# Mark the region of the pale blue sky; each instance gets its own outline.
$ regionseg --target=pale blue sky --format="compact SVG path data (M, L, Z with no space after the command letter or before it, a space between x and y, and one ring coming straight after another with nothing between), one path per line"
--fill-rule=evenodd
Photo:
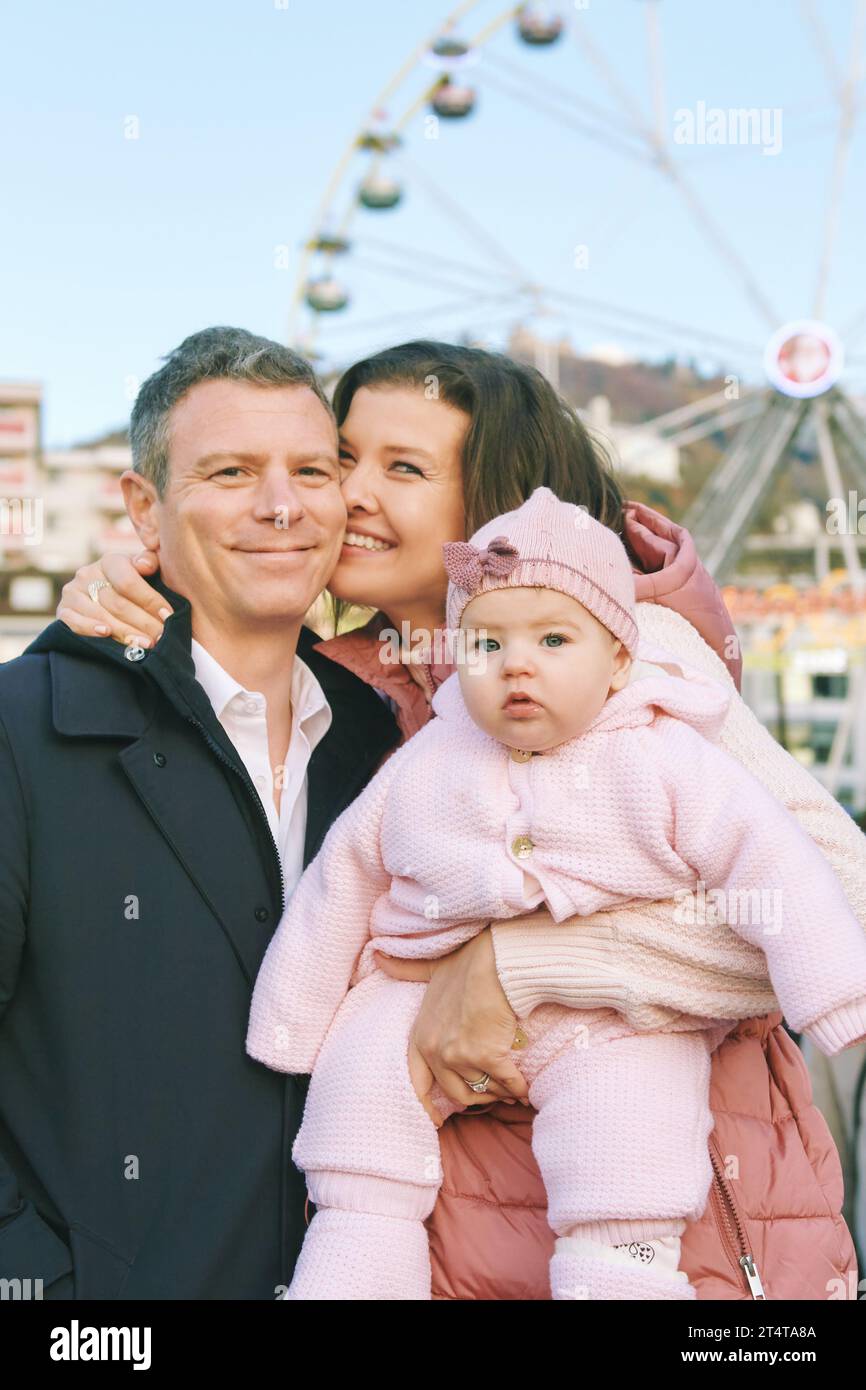
M284 9L270 0L45 0L6 11L0 111L3 196L0 207L0 379L40 379L46 387L48 443L69 443L126 421L128 383L153 371L161 354L197 328L223 321L284 338L298 252L339 155L385 81L448 11L435 0L288 0ZM341 272L354 289L356 322L400 310L419 314L398 328L355 332L349 316L324 344L340 361L419 331L448 336L465 328L496 342L515 314L471 305L471 295L421 284L433 255L495 270L495 257L458 227L426 189L430 180L500 241L533 281L760 345L770 333L659 175L503 93L504 63L515 63L537 80L536 99L549 100L555 84L617 113L600 126L609 135L625 115L569 34L554 50L520 47L506 26L470 73L482 96L471 121L441 126L439 141L424 140L421 116L407 130L406 154L419 173L408 173L405 207L392 214L360 214L353 230L418 249L407 279L389 279L351 262ZM811 313L836 120L828 79L797 0L660 0L668 134L678 107L781 107L783 151L766 157L757 146L676 148L674 153L783 320ZM826 317L839 329L866 306L866 117L862 117L851 152ZM604 53L616 80L650 116L644 0L593 0L579 13L565 0L560 7ZM579 348L614 340L638 348L597 315L565 304L543 330L568 332ZM824 0L818 7L843 65L851 23L852 0ZM674 332L654 334L644 350L687 352L691 345ZM483 0L461 30L468 36L506 7ZM465 306L428 322L420 310L457 299ZM275 266L275 247L290 247L290 270ZM140 139L123 138L129 115L140 119ZM589 266L574 266L576 245L588 246ZM404 90L418 90L418 71ZM344 187L357 183L358 163Z

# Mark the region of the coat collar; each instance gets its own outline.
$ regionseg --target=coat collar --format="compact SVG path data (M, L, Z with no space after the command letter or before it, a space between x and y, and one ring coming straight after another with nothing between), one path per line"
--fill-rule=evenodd
M204 690L196 680L191 648L191 607L188 600L168 587L158 574L149 581L173 607L173 615L166 621L162 638L139 662L128 661L126 648L111 640L79 636L60 622L51 623L28 647L27 653L49 653L52 682L52 714L56 731L67 736L139 738L154 718L154 684L184 718L195 718L245 780L247 775L236 750L223 729ZM302 626L296 650L318 681L333 713L332 725L313 751L308 768L308 801L304 864L315 855L333 819L349 804L387 753L400 741L400 731L390 711L364 680L317 649L321 641L314 631Z
M130 649L110 639L84 637L73 632L60 621L51 624L29 645L26 654L48 652L52 679L52 714L56 732L67 736L114 737L134 737L140 735L146 725L153 698L151 681L156 683L185 717L192 713L217 739L234 762L238 756L222 731L208 699L196 681L191 651L191 607L187 599L171 590L157 574L150 582L173 605L174 615L166 622L162 639L138 661L129 660ZM118 682L120 672L128 679Z
M304 627L297 649L320 683L333 713L331 727L313 751L310 761L305 856L306 863L316 854L332 821L354 798L382 760L401 740L402 731L390 710L361 675L339 664L321 651L319 636Z
M167 620L161 640L138 661L128 660L129 649L112 640L80 636L58 621L51 624L27 647L27 654L45 652L71 658L71 662L51 660L54 722L58 732L70 736L134 736L141 732L148 702L145 692L150 681L155 682L184 715L191 713L210 730L219 723L210 700L197 681L192 651L192 609L187 599L169 588L158 574L149 581L174 608L173 615ZM314 633L302 628L297 654L312 668L308 653L318 639ZM314 673L328 698L328 677L317 669ZM116 677L120 671L130 679L120 686ZM89 672L86 681L81 679L83 667ZM319 664L330 669L331 662Z

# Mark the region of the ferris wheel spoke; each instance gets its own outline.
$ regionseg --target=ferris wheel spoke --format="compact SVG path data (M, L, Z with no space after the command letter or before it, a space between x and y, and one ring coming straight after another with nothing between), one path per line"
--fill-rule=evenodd
M602 52L592 41L585 25L578 20L573 29L577 43L582 49L590 64L594 67L617 102L629 115L633 130L652 146L656 146L656 136L647 124L644 114L632 97L630 91L620 83L619 79Z
M682 448L720 430L726 430L763 410L764 404L759 400L750 400L746 402L740 402L726 410L717 410L711 413L708 418L695 425L662 436L665 443ZM642 458L651 456L657 447L658 441L654 438L647 441L646 448L638 449L629 456L629 468L634 467ZM650 422L641 421L639 427L641 431L649 428Z
M657 431L680 427L689 424L701 416L711 411L722 410L732 402L726 391L716 391L709 395L653 418L641 422L642 426ZM757 393L749 393L747 399L754 399Z
M866 421L850 396L837 387L830 412L833 421L844 436L849 448L861 463L862 467L866 470Z
M866 307L860 311L850 320L848 325L843 331L842 336L847 348L854 346L866 328Z
M814 412L819 455L826 482L828 499L844 500L844 487L830 427L827 402L820 398L815 404ZM854 589L859 595L866 590L866 584L860 562L858 547L855 538L845 526L839 537L848 575Z
M485 84L548 114L552 114L595 139L608 143L620 152L633 157L644 153L644 141L631 125L623 125L609 110L584 97L577 97L560 83L544 80L544 97L538 97L538 77L521 63L511 63L497 53L488 53L485 68ZM512 89L504 78L518 85ZM491 68L496 75L491 82ZM595 126L586 123L594 120Z
M538 288L546 294L572 304L581 309L600 311L609 319L614 318L632 322L639 327L647 327L668 337L673 333L718 351L720 347L728 351L732 350L743 356L753 358L762 356L761 349L751 344L703 329L696 329L689 325L600 301L557 288L542 286Z
M825 27L817 11L814 0L801 0L800 7L801 15L814 41L831 89L837 98L841 97L843 86L843 79Z
M471 282L462 282L438 273L426 265L424 252L417 252L414 264L398 264L390 260L380 260L372 256L356 252L354 258L355 264L397 279L407 280L416 284L425 284L471 294L476 287ZM514 286L511 293L515 293L518 287Z
M334 332L351 333L383 328L397 322L404 322L413 326L429 314L443 315L460 312L463 307L473 303L484 304L490 307L510 306L506 311L503 307L503 316L508 322L544 311L545 286L528 286L503 294L486 293L470 298L464 297L431 310L421 308L408 311L398 311L370 320L334 324ZM647 327L623 321L621 313L594 302L579 301L583 323L608 332L614 332L630 341L656 345L669 339L668 325L662 324L660 328ZM560 303L564 297L560 291L549 291L551 303Z
M849 418L845 408L849 403L840 394L831 406L829 412L830 424L842 444L842 455L845 459L858 487L866 492L866 437L863 433L863 423L855 413L854 418Z
M866 449L866 419L853 399L844 390L837 388L835 395L837 406L842 408L847 414L853 424L862 432L861 437L864 449Z
M754 279L747 263L721 230L696 192L681 170L670 159L665 144L659 140L658 134L648 126L641 111L627 90L621 84L602 53L589 37L585 25L577 24L575 30L577 40L591 63L600 73L611 91L630 115L635 130L641 135L649 150L654 155L658 169L672 182L689 209L693 218L716 253L739 280L747 298L770 328L775 328L779 321L779 316L768 301Z
M616 112L605 106L599 106L598 101L592 101L586 96L575 96L573 90L562 85L562 82L552 82L545 74L545 92L550 92L566 106L571 106L585 115L591 115L609 129L613 126L622 136L632 132L630 126L620 125ZM522 63L514 63L513 58L507 58L493 51L485 55L485 73L494 68L532 88L538 88L538 76Z
M667 143L666 130L666 109L659 12L659 0L647 0L645 7L647 22L648 51L652 99L655 122L655 139L659 148L663 148Z
M723 502L730 495L732 487L740 477L746 459L757 454L756 444L766 439L771 429L776 411L775 398L764 392L758 419L750 419L743 423L731 441L724 456L708 478L700 493L686 513L682 524L694 535L696 543L710 540L715 530Z
M658 347L659 343L668 341L667 335L662 331L640 326L633 323L625 323L600 306L590 306L582 305L581 310L581 322L587 326L593 326L606 332L614 332L629 342L641 343ZM564 296L559 295L560 300Z
M359 243L364 249L368 246L399 258L416 260L419 256L446 270L452 270L468 275L474 284L480 279L492 280L501 286L503 282L503 276L500 272L449 257L445 257L437 252L392 242L365 234L363 242Z
M762 430L751 441L758 447L744 451L736 487L722 499L722 511L717 516L708 535L703 533L708 543L705 550L698 549L709 572L720 581L733 571L744 545L748 530L774 482L781 459L794 440L802 422L806 408L801 402L786 401L772 412L769 435ZM767 421L767 414L762 414L758 421Z
M481 247L509 271L511 275L523 282L529 282L531 277L525 269L496 238L432 178L427 170L401 152L400 162L412 171L413 175L445 214Z
M682 448L722 429L726 430L734 425L750 419L760 413L763 407L758 399L748 399L729 406L727 410L718 411L696 424L667 436L667 441Z
M339 325L339 333L346 334L377 332L407 324L413 332L413 337L418 335L413 331L418 323L451 315L459 315L464 309L486 305L492 307L508 303L514 304L515 298L514 294L482 294L470 297L464 293L460 298L436 305L398 311L369 319L354 321L346 321Z
M860 78L860 66L866 18L866 0L856 0L853 16L848 70L839 91L840 114L832 167L824 226L823 248L818 273L813 316L818 319L823 315L832 253L837 233L848 156L857 113L856 89Z
M563 110L548 98L515 86L499 77L492 78L488 71L485 78L485 85L546 115L553 116L556 120L614 150L623 156L645 164L647 154L638 146L630 146L608 130L593 127L570 111Z
M720 229L706 207L682 172L665 156L661 166L663 171L676 187L690 209L694 220L703 231L708 241L722 260L740 281L747 298L771 329L778 325L780 318L755 281L746 262Z

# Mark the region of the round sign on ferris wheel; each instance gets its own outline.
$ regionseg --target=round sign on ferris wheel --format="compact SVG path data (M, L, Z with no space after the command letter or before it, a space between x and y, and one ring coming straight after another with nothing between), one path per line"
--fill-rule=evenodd
M786 324L773 335L765 349L764 364L768 378L778 391L788 396L803 399L816 397L830 389L838 381L844 366L844 350L838 335L826 325L816 320L798 320Z

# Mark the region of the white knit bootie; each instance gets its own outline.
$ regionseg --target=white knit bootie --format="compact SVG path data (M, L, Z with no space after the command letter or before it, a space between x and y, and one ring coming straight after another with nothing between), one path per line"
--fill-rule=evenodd
M333 1208L318 1209L308 1229L285 1300L308 1301L404 1301L429 1301L431 1297L431 1271L427 1231L422 1221Z
M597 1255L587 1251L587 1241L562 1238L557 1241L550 1266L551 1298L557 1301L580 1300L607 1301L696 1300L696 1291L683 1272L655 1272L617 1252L600 1247Z

